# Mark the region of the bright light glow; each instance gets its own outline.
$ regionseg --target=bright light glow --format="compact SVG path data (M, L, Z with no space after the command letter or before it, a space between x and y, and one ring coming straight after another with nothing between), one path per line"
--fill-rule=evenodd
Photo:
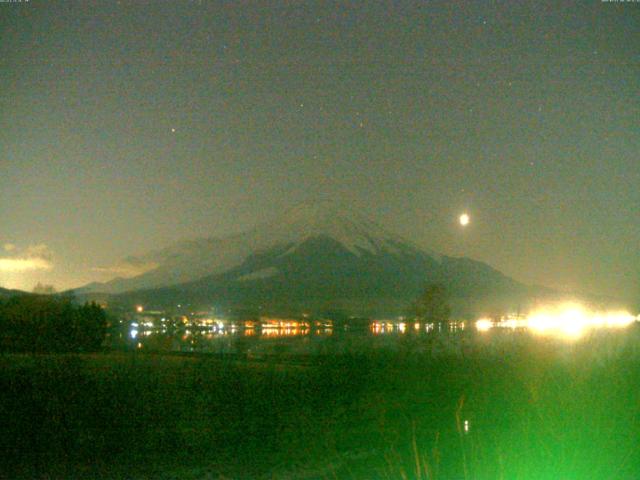
M467 213L463 213L465 214L460 215L459 219L460 225L465 226L467 226L470 222L470 217Z
M32 245L26 248L20 249L15 244L7 243L0 248L4 250L0 256L0 272L17 273L40 270L51 270L53 267L51 250L44 244Z
M137 307L136 305L136 312L138 313L142 313L144 311L144 307L142 305L138 305Z
M598 328L625 328L637 320L634 316L625 311L610 311L604 312L592 311L577 303L566 303L545 307L532 312L525 319L508 317L495 323L487 319L479 319L476 323L476 328L480 331L486 331L493 327L508 328L514 329L519 328L526 328L539 335L547 335L573 339L581 337L587 330Z
M493 322L489 319L483 318L476 321L476 329L480 331L487 331L493 327Z
M497 324L497 326L504 328L516 329L517 328L523 328L527 326L527 320L525 319L514 317L508 317L500 320Z
M53 268L52 264L49 260L40 258L0 258L0 272L21 272L37 270L50 270Z
M592 312L587 310L582 306L578 304L565 304L555 309L545 309L535 312L527 317L527 326L533 331L539 334L560 334L565 337L574 338L580 337L587 329L594 328L623 328L634 322L635 318L627 312L621 311L599 312Z

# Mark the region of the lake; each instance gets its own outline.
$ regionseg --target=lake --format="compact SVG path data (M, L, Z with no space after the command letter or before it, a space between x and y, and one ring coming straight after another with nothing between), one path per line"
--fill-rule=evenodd
M540 329L539 323L510 319L494 322L484 319L444 324L396 321L359 321L333 325L329 323L310 327L294 321L273 325L218 324L204 327L198 326L177 329L147 328L137 323L123 327L113 333L109 341L111 346L116 348L149 352L199 353L225 355L235 355L256 359L274 356L299 357L348 354L364 354L370 351L404 351L419 355L461 355L514 348L531 340L548 344L554 344L563 349L588 341L625 342L635 320L632 316L627 316L607 324L589 325L563 324L556 328Z

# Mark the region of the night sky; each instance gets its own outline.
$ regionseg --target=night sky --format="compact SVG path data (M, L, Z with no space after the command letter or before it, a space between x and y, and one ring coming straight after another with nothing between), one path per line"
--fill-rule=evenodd
M637 299L640 266L640 3L587 1L407 2L228 2L218 1L24 2L0 4L0 286L30 289L39 281L63 289L111 276L98 270L126 256L160 248L180 239L236 233L273 218L298 203L330 198L357 210L418 244L447 254L468 256L486 262L521 281ZM466 210L472 221L464 230L456 221Z

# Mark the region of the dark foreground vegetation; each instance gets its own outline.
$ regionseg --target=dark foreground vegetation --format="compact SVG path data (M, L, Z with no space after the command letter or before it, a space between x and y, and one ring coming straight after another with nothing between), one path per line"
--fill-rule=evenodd
M640 433L640 357L635 347L636 331L621 333L626 339L596 340L561 347L538 341L524 342L517 348L496 348L461 356L430 357L384 352L365 356L321 358L311 365L295 366L278 363L236 363L208 356L153 355L137 353L62 355L5 355L0 358L0 448L2 453L1 478L195 478L486 479L636 479L640 473L640 452L636 446Z
M107 329L106 313L96 304L75 305L71 298L40 295L22 295L12 297L4 300L0 299L0 352L27 352L38 353L91 352L99 350L104 342Z

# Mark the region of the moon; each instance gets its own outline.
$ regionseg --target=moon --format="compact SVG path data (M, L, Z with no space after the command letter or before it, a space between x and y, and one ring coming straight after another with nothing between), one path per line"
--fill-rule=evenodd
M459 218L459 222L462 227L467 226L470 222L470 217L467 213L463 213Z

